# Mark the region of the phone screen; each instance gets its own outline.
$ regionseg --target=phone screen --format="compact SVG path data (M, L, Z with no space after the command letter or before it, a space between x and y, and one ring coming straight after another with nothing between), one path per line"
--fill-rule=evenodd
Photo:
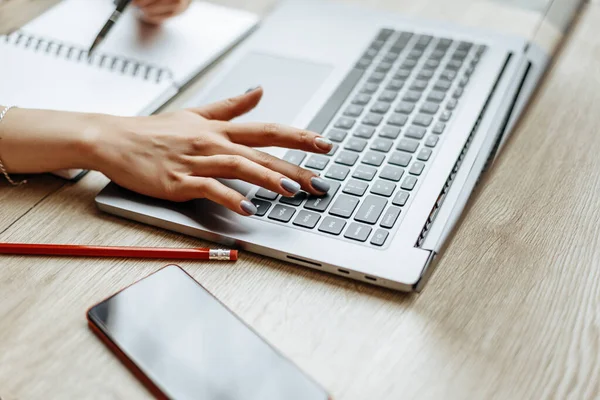
M192 278L177 266L172 265L164 268L129 287L90 309L88 319L123 352L166 397L177 399L236 400L242 399L281 400L326 400L328 396L323 389L262 339Z

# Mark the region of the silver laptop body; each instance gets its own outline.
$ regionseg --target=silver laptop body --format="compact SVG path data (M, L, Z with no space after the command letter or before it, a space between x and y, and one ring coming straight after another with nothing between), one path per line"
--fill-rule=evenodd
M432 273L435 258L460 215L480 176L493 159L541 78L551 58L540 47L523 39L461 27L412 19L359 6L318 0L288 0L279 5L256 32L226 59L221 73L188 105L193 106L239 94L260 83L265 89L264 99L257 109L239 120L272 121L313 129L327 135L348 132L324 169L314 159L309 165L340 187L325 210L318 210L319 201L309 198L297 206L282 204L280 200L256 197L259 188L237 181L227 182L248 197L269 203L269 208L264 216L242 217L206 200L172 203L138 195L110 183L96 198L97 206L108 213L353 279L401 291L419 291ZM422 80L430 82L405 118L396 109L419 88L411 89L428 62L434 73L424 72ZM395 95L387 93L390 110L376 105L400 69L412 69ZM375 132L369 139L370 128L360 138L367 146L362 152L346 149L362 141L350 143L369 113ZM353 165L338 163L341 151L359 156ZM440 90L433 89L447 69L451 86L441 83ZM365 165L378 171L372 179L364 179ZM286 149L268 148L269 153L286 158ZM413 152L398 149L415 142L419 145ZM294 214L288 222L279 220L290 208ZM339 197L352 202L355 208L346 204L335 205ZM327 175L333 166L344 166L333 171L340 175ZM425 103L438 104L438 111L432 105L424 112ZM381 136L382 128L391 125L385 137ZM306 155L301 165L306 166L312 155ZM385 172L387 179L381 177L386 166L393 166ZM311 219L320 219L311 229ZM358 187L347 187L351 179Z

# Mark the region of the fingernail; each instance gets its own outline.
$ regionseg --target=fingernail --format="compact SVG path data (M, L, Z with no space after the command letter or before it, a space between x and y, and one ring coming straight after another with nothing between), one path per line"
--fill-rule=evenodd
M300 184L290 179L286 178L282 178L281 181L281 185L284 189L290 193L295 194L299 192L301 188Z
M321 149L326 150L330 150L333 145L333 144L329 139L322 137L317 137L315 140L316 145Z
M242 200L240 204L241 207L243 211L250 215L253 215L257 213L257 209L255 205L251 202L247 200Z
M315 177L311 178L311 184L315 190L325 193L328 192L330 188L330 184L326 181L318 177Z
M262 86L258 85L254 87L252 87L246 90L245 94L249 93L258 89Z

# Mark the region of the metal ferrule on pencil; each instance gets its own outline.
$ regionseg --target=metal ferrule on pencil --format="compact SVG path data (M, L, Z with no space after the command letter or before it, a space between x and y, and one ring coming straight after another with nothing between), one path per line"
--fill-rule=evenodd
M231 258L231 252L230 250L220 249L211 249L209 252L209 259L212 260L230 260Z

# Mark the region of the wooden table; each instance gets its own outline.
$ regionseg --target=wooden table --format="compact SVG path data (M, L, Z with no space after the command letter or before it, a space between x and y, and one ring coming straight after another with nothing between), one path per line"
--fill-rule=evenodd
M600 55L600 2L588 4L551 70L494 167L485 176L440 262L436 273L420 296L396 293L246 253L234 264L181 262L182 266L297 364L326 387L337 399L597 398L600 394L600 131ZM48 398L147 398L148 392L86 328L85 311L90 305L164 265L166 261L106 260L0 256L0 397L4 400ZM203 246L209 243L102 214L92 200L107 181L100 173L90 173L76 185L50 176L35 177L24 187L12 188L0 180L0 241L156 246ZM6 0L0 7L0 29L5 31L21 25L57 0ZM429 12L428 1L380 0L376 6L408 10L408 14L434 13L434 17L459 18L462 12L446 5ZM231 0L224 2L264 13L273 1L246 2Z

